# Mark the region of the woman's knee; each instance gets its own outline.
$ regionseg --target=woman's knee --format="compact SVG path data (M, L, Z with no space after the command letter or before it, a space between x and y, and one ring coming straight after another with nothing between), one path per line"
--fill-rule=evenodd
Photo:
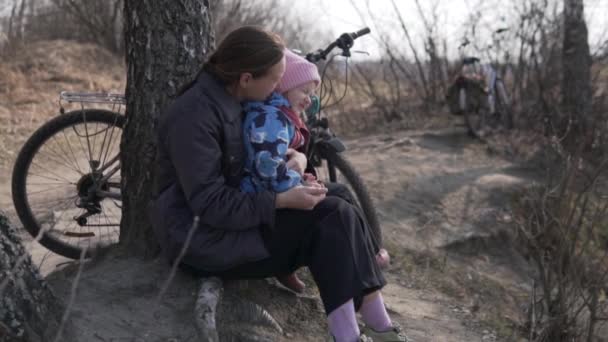
M350 203L355 203L354 198L352 193L347 186L341 183L328 183L326 185L328 189L328 196L334 196L339 197L345 200Z
M353 239L345 237L356 235L356 231L360 228L360 221L357 212L353 206L344 200L337 197L329 196L315 207L316 215L316 223L322 239L330 240L334 241L339 240L349 241Z
M340 216L356 215L356 211L352 205L342 198L334 196L327 196L325 199L317 204L314 209L315 216L316 216L321 220L328 216L333 215L340 214Z

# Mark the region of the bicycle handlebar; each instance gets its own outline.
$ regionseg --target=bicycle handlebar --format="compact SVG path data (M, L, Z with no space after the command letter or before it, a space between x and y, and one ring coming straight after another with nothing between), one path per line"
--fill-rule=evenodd
M354 40L355 39L362 36L370 33L372 31L367 27L364 28L354 33L350 33Z
M330 44L324 49L320 49L315 52L307 54L305 58L310 62L315 63L321 60L325 60L327 56L333 49L337 47L343 50L343 56L350 57L350 48L354 45L354 40L362 36L370 33L372 31L367 27L356 32L350 33L344 33L335 41Z

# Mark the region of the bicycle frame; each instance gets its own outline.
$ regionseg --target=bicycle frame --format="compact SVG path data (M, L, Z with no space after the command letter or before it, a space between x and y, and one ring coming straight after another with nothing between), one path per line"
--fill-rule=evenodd
M100 183L110 186L121 188L119 183L116 187L114 183L108 182L109 179L119 171L121 167L119 158L120 156L118 154L96 171L102 172L109 168L115 162L119 164L114 167L105 175L100 179ZM112 198L114 199L121 200L121 194L97 189L96 191L96 195L102 197Z

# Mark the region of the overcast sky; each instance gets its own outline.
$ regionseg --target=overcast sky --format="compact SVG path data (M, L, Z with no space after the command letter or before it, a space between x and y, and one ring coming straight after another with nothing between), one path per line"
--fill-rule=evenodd
M316 24L325 27L329 26L335 35L344 32L354 31L365 26L370 26L376 38L387 31L394 31L399 38L403 35L395 16L391 0L313 0L296 2L296 6L300 6L303 14L316 18ZM484 15L482 21L486 31L494 30L498 28L513 26L508 12L512 9L512 0L419 0L427 12L434 1L438 3L437 11L439 19L439 36L448 38L450 42L460 41L463 36L468 14L480 9ZM585 11L588 27L590 44L594 47L598 42L608 40L608 0L585 0ZM421 44L423 25L417 12L414 0L394 0L412 36L417 44ZM367 37L357 42L357 47L367 51L373 56L379 54L378 45L373 37ZM364 12L364 21L360 16L353 3ZM548 0L554 4L561 4L563 0ZM368 12L366 3L370 3L371 16ZM311 6L316 1L319 6ZM282 1L293 2L293 0L280 0ZM454 48L458 44L451 44ZM380 22L379 26L373 25Z
M401 38L403 34L396 19L391 0L279 0L294 8L294 12L312 22L324 31L331 31L335 37L340 33L354 31L365 26L370 26L373 34L358 41L355 48L367 51L371 58L378 58L380 52L377 41L380 35L392 34L397 43L406 43ZM481 10L483 14L483 25L486 32L502 27L512 25L508 16L514 0L419 0L427 13L431 3L438 3L437 11L439 18L439 37L447 37L451 47L458 46L454 42L460 41L464 32L463 28L467 21L467 15L477 10ZM608 28L608 0L585 0L585 11L589 32L589 41L593 49L599 41L606 41ZM394 0L416 44L422 44L423 28L414 0ZM0 16L10 14L11 3L15 0L0 0ZM328 38L319 38L319 48L329 42ZM564 0L548 0L553 4L561 4ZM36 0L41 4L49 0ZM247 0L253 2L266 0ZM360 14L363 11L363 20Z

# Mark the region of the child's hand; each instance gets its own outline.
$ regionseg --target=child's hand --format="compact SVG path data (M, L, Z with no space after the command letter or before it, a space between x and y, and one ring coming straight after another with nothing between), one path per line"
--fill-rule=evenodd
M310 186L319 187L325 188L325 183L324 185L323 181L317 179L313 174L309 173L305 173L302 177L302 181L306 186Z
M302 183L306 186L316 187L325 188L325 186L323 182L318 180L317 179L313 174L309 173L305 173L302 177Z
M315 176L313 174L309 173L304 173L302 177L303 181L307 182L311 181L315 181L317 180Z
M298 174L303 175L305 169L307 165L307 159L305 155L295 150L296 149L289 148L286 153L287 160L286 167L297 172Z

